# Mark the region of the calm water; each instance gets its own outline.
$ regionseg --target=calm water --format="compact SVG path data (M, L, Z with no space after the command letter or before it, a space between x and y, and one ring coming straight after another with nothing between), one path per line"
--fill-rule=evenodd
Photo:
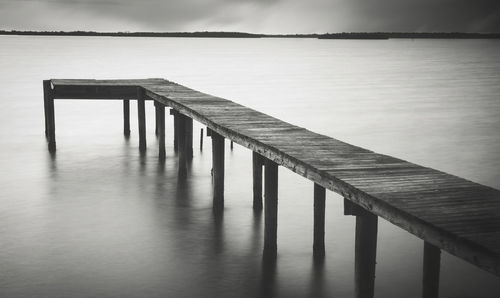
M132 117L132 137L128 142L122 137L121 101L57 101L56 109L58 151L55 160L48 155L43 130L42 79L52 78L135 78L164 77L205 92L231 99L306 128L383 153L392 155L461 176L500 189L500 41L472 40L426 40L346 41L302 39L182 39L56 37L1 37L0 42L0 240L0 297L353 297L354 217L343 216L342 198L332 193L327 194L326 246L327 256L324 263L314 264L312 257L312 183L284 169L280 169L278 245L277 263L262 263L263 218L251 209L251 153L239 145L226 154L226 205L223 218L213 217L211 210L211 156L209 139L205 141L204 152L198 150L199 125L195 125L195 154L187 181L177 181L176 160L172 147L172 120L168 119L167 160L164 166L158 164L152 105L148 105L148 152L144 158L139 157L136 118ZM376 297L420 297L422 241L380 219L377 262ZM443 252L441 280L441 297L500 297L500 279Z

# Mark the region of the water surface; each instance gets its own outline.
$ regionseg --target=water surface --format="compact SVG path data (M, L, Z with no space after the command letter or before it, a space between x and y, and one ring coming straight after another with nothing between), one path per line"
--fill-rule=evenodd
M500 99L500 42L493 40L391 40L385 41L290 39L225 39L1 36L0 41L0 169L0 297L353 297L354 218L343 214L342 197L327 192L326 247L327 255L324 262L314 263L312 257L312 183L285 169L280 169L278 245L278 260L272 263L262 261L263 217L251 210L251 152L237 145L226 153L226 206L222 218L211 213L211 156L209 139L205 139L204 152L198 151L200 125L195 123L195 155L186 181L178 181L176 174L177 160L172 147L172 118L167 123L167 159L164 165L158 163L152 104L147 106L148 148L146 156L139 156L136 117L132 117L132 135L129 141L122 137L121 101L56 101L57 154L54 159L48 154L43 131L42 80L50 78L140 78L163 77L211 94L227 98L290 122L350 143L454 174L500 189ZM376 297L420 297L423 241L380 219L378 241ZM500 279L443 252L441 275L441 297L499 297ZM137 113L133 104L131 114Z

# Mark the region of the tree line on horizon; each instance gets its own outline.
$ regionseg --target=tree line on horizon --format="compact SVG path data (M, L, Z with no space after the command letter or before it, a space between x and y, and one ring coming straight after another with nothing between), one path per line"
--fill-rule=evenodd
M500 38L500 33L476 33L454 32L353 32L331 33L317 34L319 33L305 34L259 34L240 32L210 31L188 32L107 32L85 31L36 31L14 30L0 30L0 35L28 35L51 36L106 36L129 37L197 37L220 38L300 38L338 39L379 39L402 38L440 38L463 39L482 38L487 39L496 38Z

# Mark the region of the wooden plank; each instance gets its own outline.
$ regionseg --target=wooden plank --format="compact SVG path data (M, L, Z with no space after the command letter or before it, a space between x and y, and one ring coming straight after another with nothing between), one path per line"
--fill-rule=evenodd
M137 88L134 86L94 86L62 85L58 86L56 85L54 89L54 99L111 99L122 100L123 98L136 99L137 94L136 92Z

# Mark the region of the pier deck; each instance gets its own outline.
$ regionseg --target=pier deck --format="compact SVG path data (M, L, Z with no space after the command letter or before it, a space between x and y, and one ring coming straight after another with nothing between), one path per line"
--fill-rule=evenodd
M225 99L203 93L163 79L147 79L143 80L50 80L52 99L137 99L142 93L147 100L153 100L203 124L217 134L248 148L275 163L289 169L321 186L344 196L346 204L353 203L369 213L383 218L431 244L496 275L500 275L500 191L462 178L348 144L328 136L318 134Z

